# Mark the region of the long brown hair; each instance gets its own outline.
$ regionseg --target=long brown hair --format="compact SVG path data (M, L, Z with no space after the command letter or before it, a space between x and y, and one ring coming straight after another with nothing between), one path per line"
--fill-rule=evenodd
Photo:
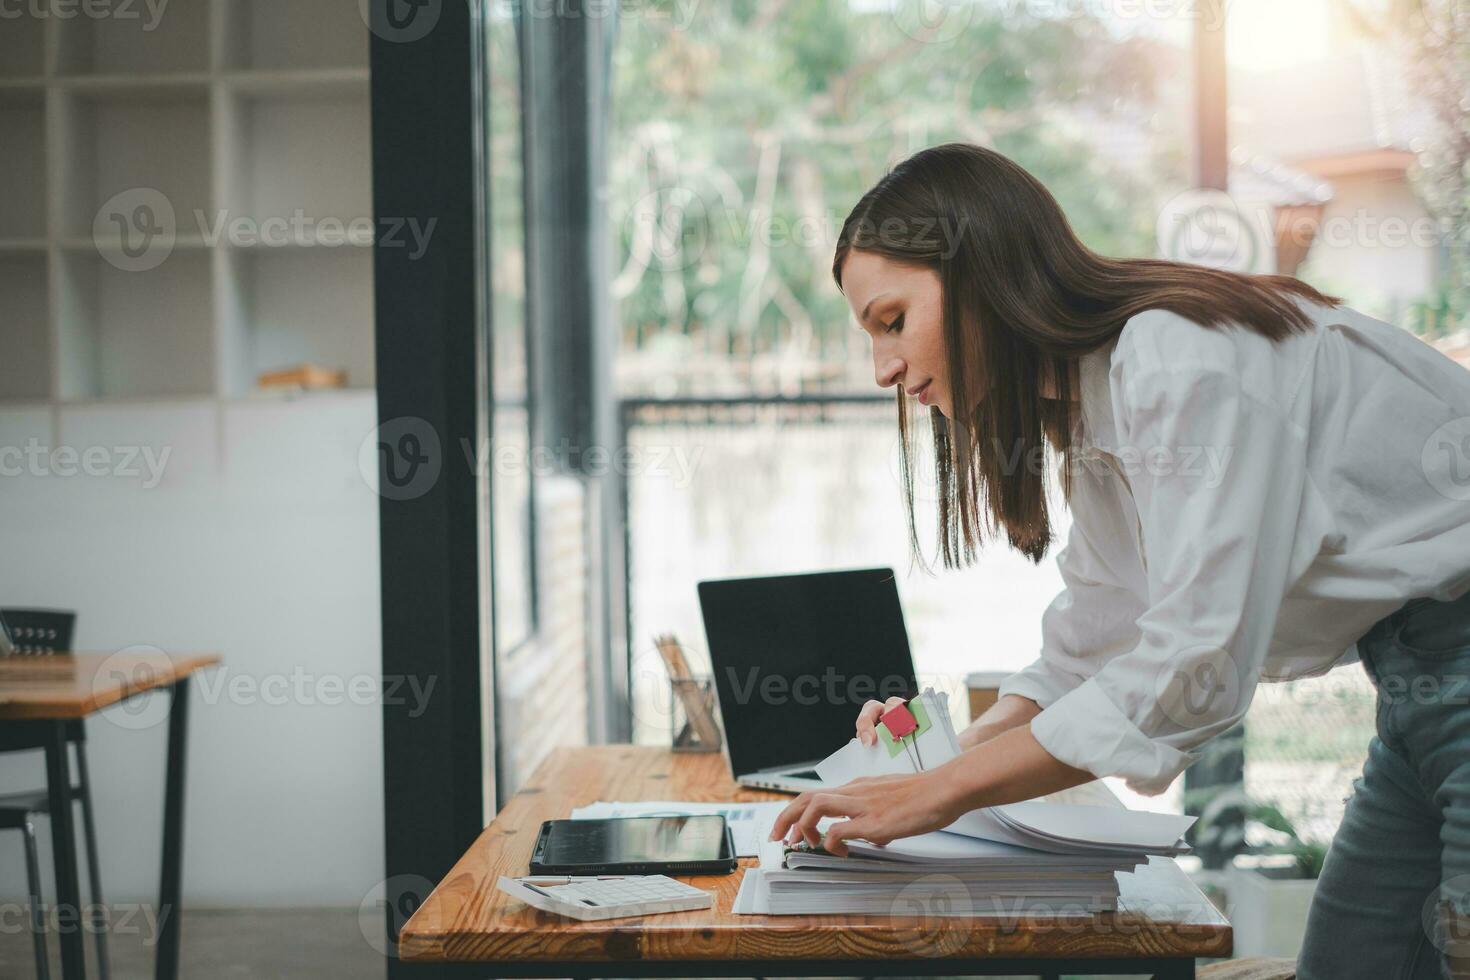
M1292 297L1335 306L1340 302L1289 276L1241 274L1165 260L1107 258L1092 251L1076 237L1057 201L1037 179L1005 156L975 144L949 143L922 150L893 167L857 202L840 230L831 273L840 291L844 261L853 249L880 254L893 261L937 271L942 287L942 324L954 421L932 407L940 546L946 568L971 564L985 534L1003 526L1011 545L1039 564L1053 541L1046 492L1046 466L1017 466L1014 461L1046 456L1047 442L1059 459L1064 494L1071 495L1074 365L1079 358L1116 338L1129 318L1146 309L1166 309L1208 327L1239 323L1274 340L1311 328L1311 319ZM906 398L897 392L905 500L913 552L920 555L913 505L913 466ZM1055 385L1055 399L1041 397L1041 381L1049 376ZM968 411L975 382L987 395Z

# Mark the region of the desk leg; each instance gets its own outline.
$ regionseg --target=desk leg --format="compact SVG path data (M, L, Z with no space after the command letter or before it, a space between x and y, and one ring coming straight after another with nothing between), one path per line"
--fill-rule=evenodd
M63 977L67 980L83 980L85 973L77 855L71 793L71 779L67 741L67 723L62 720L48 723L45 749L49 810L53 839L52 843L57 893L57 912Z
M175 980L178 972L180 933L180 907L183 830L183 809L185 782L189 679L185 677L175 682L172 688L168 736L161 879L159 904L160 926L155 968L155 980Z

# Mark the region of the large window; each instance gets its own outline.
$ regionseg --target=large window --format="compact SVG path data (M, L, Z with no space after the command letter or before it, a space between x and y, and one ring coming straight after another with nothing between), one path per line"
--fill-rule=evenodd
M1186 48L1164 40L1184 25L1140 19L1028 15L1027 10L1095 10L1101 4L915 3L902 0L814 0L797 4L768 1L712 5L648 4L623 15L616 54L611 145L612 215L619 245L614 291L623 327L619 372L625 394L782 393L872 389L865 347L829 277L833 240L845 213L888 166L922 147L954 139L988 144L1016 159L1047 182L1088 244L1113 254L1151 254L1157 206L1185 185L1188 93L1175 82L1188 68Z
M629 440L640 466L630 477L631 658L636 738L668 739L667 683L651 637L672 630L699 656L705 652L694 583L703 578L878 565L895 567L921 682L949 691L958 723L965 720L964 676L971 671L1009 671L1032 661L1040 644L1040 615L1062 584L1051 560L1037 566L999 543L973 569L931 576L911 567L901 500L895 407L874 385L870 351L829 275L836 233L853 203L894 163L920 148L954 139L990 145L1020 162L1047 183L1088 245L1114 255L1154 255L1154 216L1163 202L1186 186L1188 125L1188 24L1094 14L1099 4L834 2L698 4L684 21L678 5L642 6L622 19L615 63L611 156L612 222L618 237L614 289L623 331L617 369L624 397L661 401L630 412ZM710 410L684 400L714 395L750 399L801 395L817 405ZM932 500L919 500L921 540L934 556ZM872 405L822 405L820 399L857 393L883 399ZM1055 530L1063 541L1069 518L1059 507Z
M1464 94L1433 68L1455 0L1426 0L1408 25L1392 23L1378 0L1151 4L897 0L755 1L715 5L641 4L623 17L615 60L609 196L616 239L614 294L621 325L617 371L637 467L629 477L630 659L637 739L668 739L668 689L652 636L672 630L699 657L704 635L693 584L702 578L883 564L897 569L917 667L926 682L948 689L963 722L962 678L970 671L1011 671L1035 658L1041 613L1061 586L1052 560L1035 567L999 542L972 569L929 576L910 567L900 500L893 406L822 403L823 397L875 394L868 346L829 277L836 232L851 206L895 161L947 139L983 143L1011 156L1046 183L1089 246L1112 255L1159 255L1159 221L1194 180L1193 39L1198 25L1227 35L1229 190L1243 211L1264 213L1261 270L1296 274L1364 310L1434 337L1463 315L1464 269L1458 276L1432 202L1462 196L1463 176L1425 156L1435 144L1421 97L1438 98L1441 116ZM1245 790L1257 801L1279 804L1306 838L1324 839L1335 827L1372 730L1372 693L1361 673L1346 669L1324 679L1261 687L1246 723ZM931 501L920 500L921 540L933 555ZM1064 541L1070 519L1054 493L1057 540ZM713 408L697 401L714 395L748 404ZM789 395L814 401L801 406L758 404ZM1178 787L1164 798L1137 805L1180 806Z

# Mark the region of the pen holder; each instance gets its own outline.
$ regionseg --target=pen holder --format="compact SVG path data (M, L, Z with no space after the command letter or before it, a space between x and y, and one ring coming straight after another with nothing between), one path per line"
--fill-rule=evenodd
M676 677L670 679L672 693L673 751L696 753L718 752L721 748L721 734L714 718L714 693L712 677Z

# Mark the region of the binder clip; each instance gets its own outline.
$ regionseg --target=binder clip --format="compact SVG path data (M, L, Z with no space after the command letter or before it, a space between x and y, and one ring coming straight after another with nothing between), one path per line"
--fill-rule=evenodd
M906 753L916 773L925 769L918 745L918 736L929 730L933 725L921 702L915 699L894 707L881 715L876 729L882 741L887 745L890 757L895 756L901 751Z

